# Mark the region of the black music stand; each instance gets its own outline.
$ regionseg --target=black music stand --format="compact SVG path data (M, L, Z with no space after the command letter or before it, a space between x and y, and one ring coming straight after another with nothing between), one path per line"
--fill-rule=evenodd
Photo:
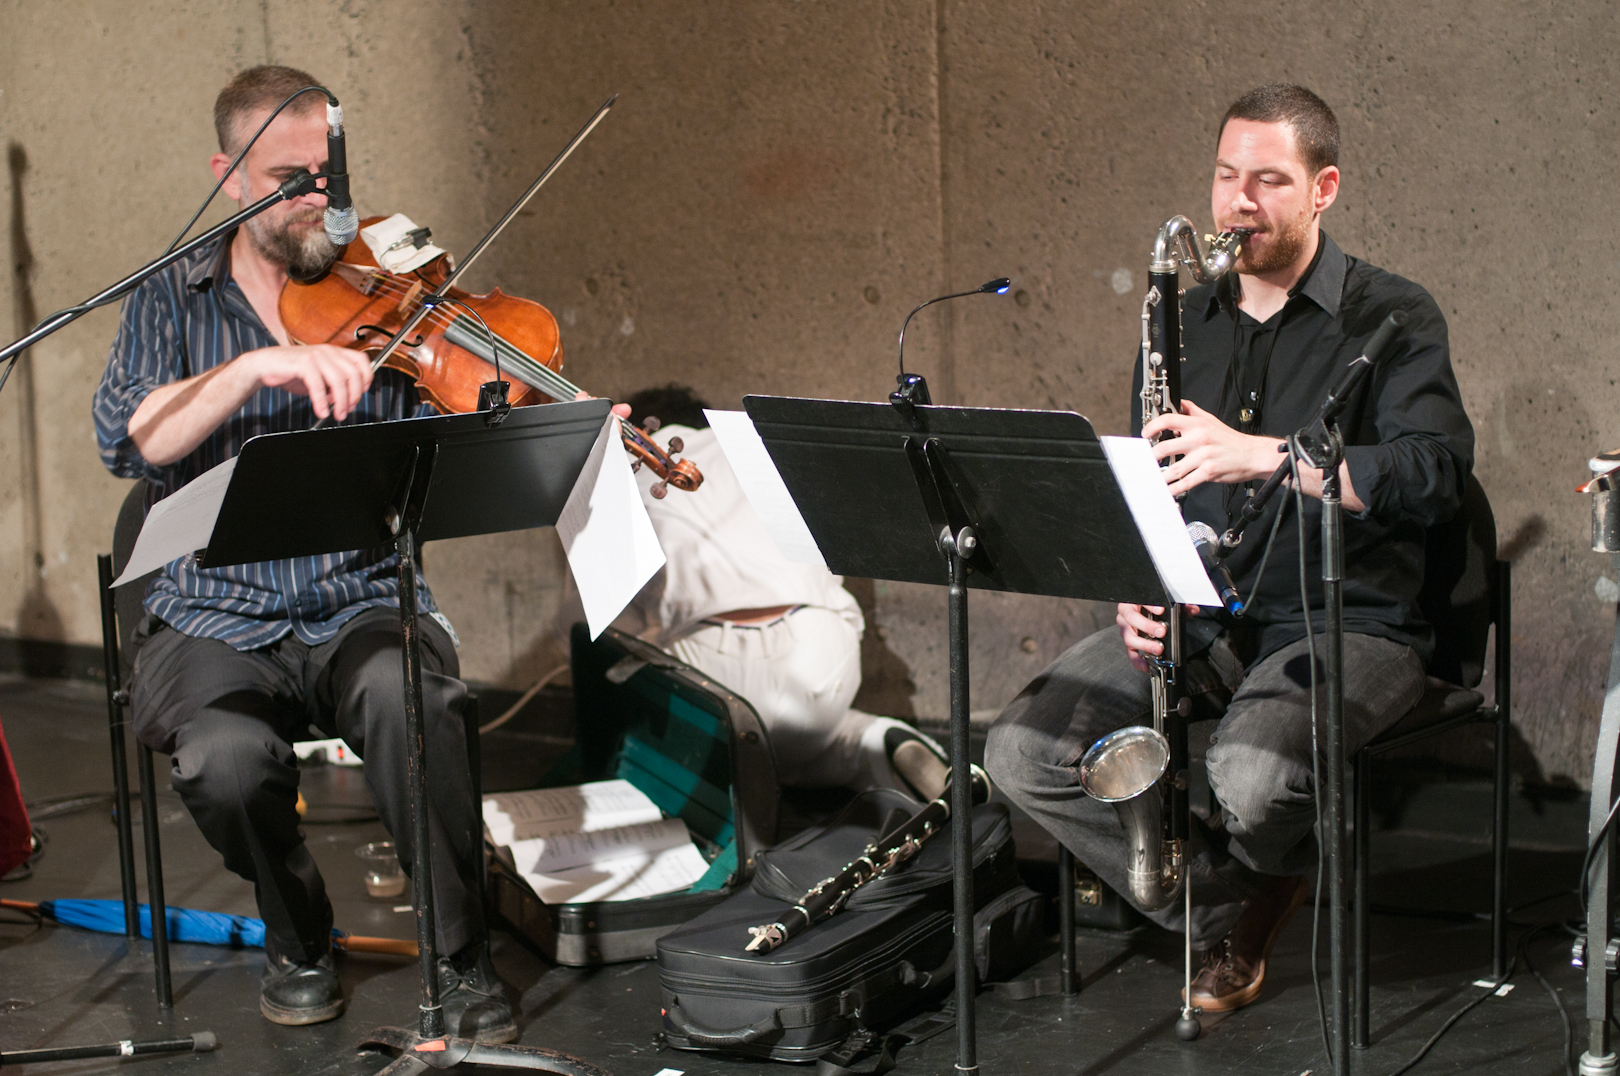
M538 1047L485 1043L445 1035L437 981L434 902L424 774L421 666L416 603L417 552L420 542L554 525L601 431L611 404L606 399L513 409L503 417L493 412L431 417L253 437L242 447L201 565L211 567L393 545L399 561L409 785L414 847L413 881L422 984L419 1028L384 1027L371 1030L364 1041L400 1051L383 1073L414 1073L466 1063L508 1068L540 1069L576 1076L608 1076L602 1070L570 1056Z
M1166 592L1089 420L1073 412L1006 410L748 396L744 405L831 572L851 576L948 586L952 772L965 770L969 756L968 637L967 588L1155 605L1167 604ZM952 781L958 1073L976 1072L975 969L972 945L974 906L973 885L970 781Z

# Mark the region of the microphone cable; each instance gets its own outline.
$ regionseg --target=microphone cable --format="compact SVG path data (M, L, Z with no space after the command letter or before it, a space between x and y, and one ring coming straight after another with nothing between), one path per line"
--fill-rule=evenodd
M205 200L165 250L165 254L171 253L183 240L218 194L227 178L236 171L247 154L277 116L303 94L314 92L323 94L331 104L336 102L332 94L323 87L311 85L296 91L277 106L264 121L231 162Z
M1289 505L1289 499L1285 497L1279 503L1277 513L1269 533L1249 594L1243 601L1244 616L1250 610L1263 578L1284 516ZM1292 457L1289 464L1292 471Z

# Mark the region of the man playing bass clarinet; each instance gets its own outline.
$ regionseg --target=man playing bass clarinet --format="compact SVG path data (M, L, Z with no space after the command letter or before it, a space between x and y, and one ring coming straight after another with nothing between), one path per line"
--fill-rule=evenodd
M1345 512L1344 671L1346 749L1352 752L1400 719L1420 697L1434 636L1415 605L1424 570L1424 530L1456 513L1473 461L1473 432L1450 367L1446 319L1424 288L1343 252L1319 225L1340 189L1338 121L1320 97L1296 85L1268 85L1244 94L1227 111L1219 132L1210 204L1217 231L1249 231L1234 272L1186 292L1183 308L1182 408L1133 431L1151 437L1174 432L1155 447L1172 493L1184 495L1183 514L1222 532L1237 518L1245 497L1277 468L1282 439L1309 421L1326 393L1391 311L1405 312L1407 327L1340 420L1347 444L1341 479ZM1218 812L1194 825L1187 857L1193 887L1192 942L1203 954L1190 1003L1211 1012L1240 1008L1259 996L1272 943L1307 894L1306 872L1317 863L1307 619L1323 631L1320 591L1303 607L1299 587L1299 526L1303 525L1307 579L1320 580L1321 475L1305 469L1301 476L1306 507L1301 525L1289 494L1275 497L1227 562L1250 609L1240 621L1206 610L1187 620L1183 689L1193 698L1193 720L1219 718L1205 761ZM1008 705L990 732L986 766L994 782L1115 890L1128 892L1122 827L1112 805L1088 798L1077 784L1076 764L1092 742L1121 727L1143 724L1151 705L1147 658L1162 654L1165 625L1146 614L1163 611L1120 604L1114 629L1096 633L1065 652ZM1285 514L1264 579L1255 575L1277 511ZM1183 928L1180 903L1148 916L1165 927Z

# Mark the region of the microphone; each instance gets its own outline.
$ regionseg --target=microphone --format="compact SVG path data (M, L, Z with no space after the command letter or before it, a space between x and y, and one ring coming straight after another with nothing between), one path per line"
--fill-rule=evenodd
M1202 521L1194 521L1186 526L1188 535L1191 539L1224 607L1229 614L1235 617L1242 617L1246 609L1229 571L1219 555L1220 541L1212 527Z
M346 145L341 105L331 98L326 107L328 130L327 136L328 150L326 187L325 191L328 201L324 216L324 227L329 240L336 246L343 247L354 241L359 232L359 221L350 194L346 160Z

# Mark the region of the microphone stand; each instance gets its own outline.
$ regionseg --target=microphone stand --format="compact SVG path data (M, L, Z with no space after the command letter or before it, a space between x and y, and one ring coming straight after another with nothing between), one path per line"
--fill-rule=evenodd
M1345 955L1349 925L1344 789L1345 745L1343 718L1343 541L1340 467L1344 459L1345 443L1336 420L1406 321L1404 314L1392 312L1328 394L1311 422L1291 436L1283 447L1290 455L1246 504L1240 518L1223 536L1218 556L1224 556L1241 542L1243 529L1259 515L1289 471L1296 453L1322 472L1322 573L1325 631L1324 677L1325 685L1324 744L1320 747L1327 769L1320 795L1324 795L1330 905L1331 1045L1334 1076L1348 1076L1350 1069L1350 986Z
M318 180L326 178L326 173L314 174L300 170L279 186L276 191L137 270L116 283L79 304L51 315L23 337L0 349L0 362L12 361L25 350L91 311L111 303L127 295L146 279L215 239L229 232L278 203L300 197L321 189L315 185ZM4 384L5 375L0 375L0 387Z

